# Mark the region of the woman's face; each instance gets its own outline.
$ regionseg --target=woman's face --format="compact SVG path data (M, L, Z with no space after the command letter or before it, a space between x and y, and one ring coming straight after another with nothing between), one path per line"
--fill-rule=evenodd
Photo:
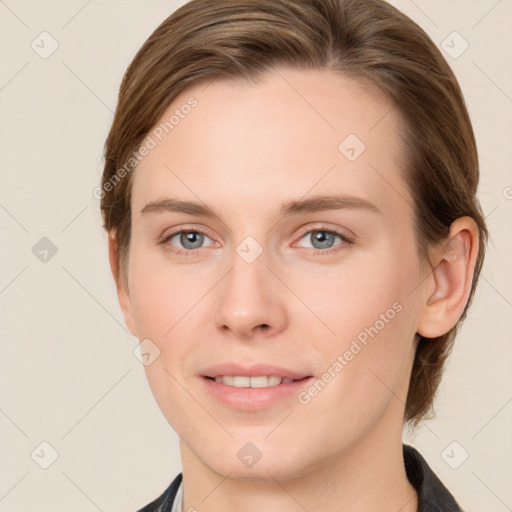
M401 437L403 412L415 348L414 338L422 308L428 298L414 240L412 199L400 174L403 166L398 116L383 97L342 76L322 71L301 71L282 68L257 84L219 79L187 89L173 103L147 141L148 151L134 172L132 194L132 229L128 269L129 293L125 290L123 311L130 330L145 345L147 378L160 408L181 439L183 453L216 472L236 478L293 478L340 459L359 442L375 443Z

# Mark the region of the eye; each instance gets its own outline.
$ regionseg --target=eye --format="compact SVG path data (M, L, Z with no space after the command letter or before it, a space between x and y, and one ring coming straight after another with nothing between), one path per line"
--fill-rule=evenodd
M304 239L312 245L308 247L315 250L312 254L324 255L341 250L353 244L354 240L350 237L335 230L322 226L315 229L310 229L302 233L300 240ZM215 245L215 242L203 231L196 229L181 229L163 236L159 243L163 245L166 250L178 255L188 255L199 252L197 250L202 248L206 238L214 243L209 245ZM336 245L336 239L341 241Z
M159 243L163 244L166 249L177 254L182 254L187 255L197 249L201 249L206 238L212 240L204 232L196 229L192 230L183 230L183 229L164 236L162 240Z
M354 243L353 239L348 236L326 227L320 227L315 229L310 229L303 234L300 240L304 239L311 243L310 248L317 250L313 254L328 254L343 249L344 246L349 246ZM336 238L338 238L341 242L335 245Z

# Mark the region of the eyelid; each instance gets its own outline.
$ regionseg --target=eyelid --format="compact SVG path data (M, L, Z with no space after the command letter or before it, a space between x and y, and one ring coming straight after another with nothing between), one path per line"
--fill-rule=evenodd
M356 235L349 230L323 223L319 223L321 224L313 226L310 225L306 226L300 230L300 234L298 240L302 238L307 234L311 232L318 231L323 231L331 233L351 242L355 242Z
M158 237L158 240L161 241L174 236L182 232L195 232L203 234L207 236L211 239L213 238L209 233L208 229L203 227L199 227L196 225L181 225L174 228L170 228L164 231L163 234Z

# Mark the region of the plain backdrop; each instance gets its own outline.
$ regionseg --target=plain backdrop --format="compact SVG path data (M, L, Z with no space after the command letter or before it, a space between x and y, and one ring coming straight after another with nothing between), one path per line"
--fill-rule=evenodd
M185 2L167 1L88 0L52 1L0 0L0 56L1 162L0 215L1 237L0 290L0 511L5 512L96 511L133 512L157 497L181 470L177 436L162 415L152 395L141 363L132 353L138 342L125 327L108 262L106 236L102 229L99 202L91 193L101 180L103 147L113 116L121 77L138 49L159 23ZM512 337L512 236L512 0L396 0L391 2L419 23L443 50L461 83L476 131L481 165L480 198L491 235L486 261L473 305L450 358L436 404L437 418L424 422L413 437L404 430L404 440L416 446L466 511L512 511Z

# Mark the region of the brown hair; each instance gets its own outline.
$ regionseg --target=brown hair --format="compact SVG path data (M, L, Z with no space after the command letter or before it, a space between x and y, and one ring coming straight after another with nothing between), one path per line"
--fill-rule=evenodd
M382 0L206 0L192 0L177 10L157 27L137 53L123 77L114 118L104 149L105 166L102 179L101 206L105 230L117 241L119 273L116 277L126 288L131 225L130 203L132 174L137 162L132 156L177 95L190 85L220 77L255 79L271 67L282 65L299 69L318 69L333 70L374 85L390 99L403 119L406 163L403 174L414 201L416 241L421 261L429 263L428 249L444 240L453 221L462 216L471 216L478 225L480 243L469 300L459 321L449 332L435 339L419 338L406 404L404 421L409 421L414 428L433 408L433 400L440 382L444 363L452 348L455 336L472 300L483 262L488 233L476 194L479 177L477 150L471 123L459 85L451 69L436 46L422 29L404 14Z

